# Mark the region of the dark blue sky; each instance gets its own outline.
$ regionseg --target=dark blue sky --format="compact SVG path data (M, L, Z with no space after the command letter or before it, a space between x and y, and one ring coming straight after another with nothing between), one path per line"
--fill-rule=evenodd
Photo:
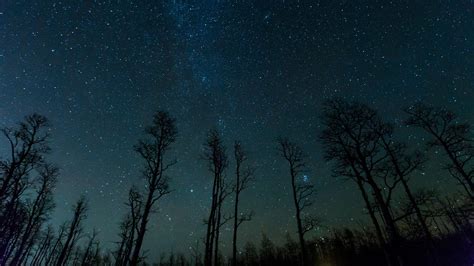
M242 227L243 240L252 239L263 231L278 241L286 232L295 233L292 204L288 195L289 180L275 149L275 140L278 135L293 137L310 155L309 179L316 183L319 191L312 211L322 217L326 225L347 224L363 219L360 197L352 186L330 176L330 166L323 161L317 138L319 131L318 113L321 102L333 96L352 98L366 102L383 111L387 119L397 121L402 115L399 109L419 100L452 108L470 121L474 121L474 3L469 1L198 1L94 1L5 1L0 4L0 125L10 125L28 113L38 112L50 118L53 124L52 160L63 169L56 195L57 208L53 221L57 223L70 217L70 205L83 193L91 200L87 228L98 227L101 231L102 241L111 247L116 238L118 223L125 210L126 192L132 183L139 184L139 161L132 148L157 109L166 109L178 120L179 138L173 152L179 162L170 173L174 192L160 203L161 211L152 218L145 248L155 247L160 251L184 251L204 234L203 220L209 203L211 178L199 158L207 130L215 126L221 130L229 148L234 139L240 139L250 153L251 160L258 167L256 183L245 193L242 205L257 212L254 221ZM428 183L435 187L450 187L453 182L436 174L440 171L435 165L427 171L428 175L416 179L415 184ZM400 134L415 145L423 141L422 136L407 131Z

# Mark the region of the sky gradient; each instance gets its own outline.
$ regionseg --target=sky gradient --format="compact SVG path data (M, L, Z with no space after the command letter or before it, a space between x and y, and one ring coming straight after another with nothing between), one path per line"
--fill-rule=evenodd
M451 108L460 114L463 120L474 121L474 2L465 0L452 1L178 1L18 1L0 2L0 126L10 126L27 114L37 112L48 117L52 123L51 160L62 169L55 196L57 207L52 221L57 224L71 217L70 206L82 193L88 197L90 204L86 226L99 228L101 241L111 249L115 240L119 221L126 211L124 204L130 185L140 183L140 161L132 149L155 111L161 109L169 111L177 120L179 136L170 159L177 157L178 163L170 172L172 189L176 190L160 202L160 212L151 218L144 248L160 252L177 251L185 252L206 233L203 222L210 201L211 177L204 162L200 158L207 131L215 126L220 130L229 150L234 140L240 140L249 154L250 162L257 167L256 181L242 196L242 209L253 209L256 213L253 221L243 225L241 240L252 240L263 231L279 242L286 232L296 233L289 191L290 181L282 160L277 155L275 139L279 136L287 136L295 140L309 154L308 180L315 182L318 192L312 211L328 226L347 225L364 219L361 197L352 185L330 176L330 165L323 161L321 147L318 141L320 104L334 96L363 101L380 110L389 121L398 122L404 117L401 108L419 100ZM444 189L454 187L454 182L441 174L435 162L424 174L412 182ZM422 147L424 135L402 128L401 139ZM223 243L230 243L230 233L224 232Z

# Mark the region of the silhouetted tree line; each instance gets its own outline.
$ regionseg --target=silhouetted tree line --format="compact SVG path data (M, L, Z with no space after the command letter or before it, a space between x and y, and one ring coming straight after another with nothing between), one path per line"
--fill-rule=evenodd
M206 233L187 254L163 254L154 265L202 265L207 266L230 265L303 265L472 265L474 261L474 141L469 124L461 121L454 113L446 109L418 103L403 110L406 116L405 122L396 124L388 122L374 109L362 103L340 99L332 99L324 103L320 117L322 129L319 136L325 160L331 165L333 177L352 183L359 191L369 222L340 229L322 225L311 206L317 205L315 185L306 178L304 173L309 170L307 155L297 143L287 138L279 138L276 143L277 151L288 170L286 174L294 212L296 241L289 233L284 242L277 245L264 233L258 246L251 242L238 245L238 230L243 223L252 221L255 212L241 209L240 202L246 200L244 192L255 179L255 170L241 142L236 140L230 153L219 130L210 130L203 145L202 162L208 165L212 187L208 211L203 223ZM178 136L175 119L166 112L158 111L134 149L142 160L141 184L130 188L125 204L128 210L118 225L118 237L113 251L103 250L98 239L99 231L86 232L83 226L89 206L86 198L82 195L72 207L72 217L55 229L49 222L55 206L53 196L60 169L48 160L51 127L46 117L36 114L30 115L15 126L3 128L2 155L0 165L0 265L150 265L146 261L147 251L142 248L148 224L159 207L159 200L171 193L169 170L178 161L170 156L170 151ZM432 189L414 187L411 183L412 178L431 178L423 174L427 167L436 167L440 163L439 170L459 185L459 192L451 196ZM425 134L426 146L419 150L400 140L399 133L406 127L414 128ZM232 249L228 257L221 249L222 226L232 222Z

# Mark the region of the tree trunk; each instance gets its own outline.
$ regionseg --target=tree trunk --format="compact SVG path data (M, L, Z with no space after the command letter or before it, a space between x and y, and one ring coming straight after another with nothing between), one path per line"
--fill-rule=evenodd
M43 211L43 206L45 205L38 206L40 200L43 194L39 194L34 204L29 218L26 227L24 231L19 245L12 260L12 264L18 263L31 236L32 230L33 230L36 223L38 223L40 218ZM39 209L37 213L37 211L38 207Z
M207 266L212 266L212 254L214 239L215 223L215 219L217 196L218 180L218 176L215 175L213 185L213 191L211 204L211 208L208 221L207 228L206 236L205 249L205 253L204 264Z
M57 266L62 266L65 262L65 260L68 254L69 249L73 236L73 229L71 229L69 233L63 248L60 254L56 263Z
M401 239L399 233L389 209L381 193L380 189L370 175L368 178L370 186L371 184L373 194L374 194L376 200L381 212L381 214L384 220L387 233L389 237L389 244L391 248L394 252L394 254L397 258L397 263L393 265L403 265L402 260L400 256L401 251L400 250Z
M375 230L377 237L379 243L383 250L388 266L396 265L396 258L388 248L385 241L380 225L377 219L374 211L371 205L371 203L368 195L363 185L362 181L358 177L357 183L362 195L364 200L366 204L366 208L368 209L369 215L375 228Z
M215 229L215 240L214 261L214 265L217 266L219 265L219 240L220 232L221 214L221 200L219 199L218 205L217 209L218 209L217 213L217 217ZM222 193L222 192L223 191L219 192Z
M239 175L237 175L236 185L237 184L236 190L236 194L234 208L234 222L233 235L233 239L232 246L233 244L232 251L232 266L237 266L237 239L238 219L238 214L239 194L239 184L240 180L239 179Z
M298 197L296 189L296 177L293 168L293 166L290 166L291 176L292 180L292 184L293 198L295 206L296 212L296 218L297 222L298 234L300 244L302 260L302 264L303 266L307 266L308 264L308 258L305 240L304 239L304 231L301 218L301 210L298 201Z
M451 151L448 146L446 142L442 139L438 137L438 139L442 144L442 145L449 157L453 163L457 171L461 175L468 185L470 190L469 196L474 202L474 183L471 179L470 175L466 172L457 159L455 155Z
M143 242L149 215L151 211L152 204L154 191L150 188L144 210L140 226L138 233L136 242L131 261L131 265L138 265L140 253L140 250Z

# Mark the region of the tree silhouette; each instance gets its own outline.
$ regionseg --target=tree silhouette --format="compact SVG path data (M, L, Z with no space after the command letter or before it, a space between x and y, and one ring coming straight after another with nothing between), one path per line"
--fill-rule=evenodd
M301 148L286 138L281 138L277 141L279 145L278 150L280 154L287 162L289 166L293 201L295 206L296 214L296 219L298 231L298 235L300 244L302 261L302 265L308 265L308 259L309 259L304 235L315 227L317 223L316 219L309 216L303 217L303 213L306 208L312 205L312 200L311 198L315 191L314 186L306 180L297 180L302 177L300 176L307 168L306 158Z
M47 118L38 114L34 114L25 117L25 121L19 123L18 128L4 128L1 130L8 141L10 152L10 158L1 162L0 166L3 173L1 180L0 193L0 199L2 203L7 197L12 197L12 193L16 192L21 185L22 178L28 173L33 170L35 166L43 162L43 155L50 151L48 144L49 132L45 131L49 126L49 122Z
M206 266L210 266L218 263L217 259L218 255L219 228L222 226L221 207L224 199L229 193L227 184L224 179L225 170L228 166L228 158L226 153L226 149L224 146L217 130L214 129L209 131L206 143L205 143L204 148L203 159L208 162L208 167L213 176L213 185L210 210L208 219L206 220L207 228L205 240L205 244L204 263ZM225 220L229 220L227 217Z
M325 158L336 163L333 169L336 176L343 176L356 182L364 199L372 221L375 227L380 244L385 247L385 240L382 231L375 215L375 211L380 211L389 239L390 247L385 248L388 262L392 265L401 264L400 249L401 237L390 208L390 202L392 198L392 193L399 180L395 180L390 184L386 181L390 174L384 166L386 166L388 156L381 146L381 136L375 129L381 128L381 121L374 110L363 104L352 102L347 102L341 99L334 99L325 102L323 108L322 121L325 127L320 137L325 148ZM369 186L376 202L373 206L365 187L365 183ZM382 179L388 191L385 196L377 181L378 178Z
M7 157L0 162L0 264L5 264L10 256L14 254L16 260L22 259L25 249L29 249L32 244L31 234L24 234L23 230L25 226L30 233L36 233L45 216L53 208L48 208L45 202L45 208L39 208L35 205L31 206L26 203L25 198L29 191L37 186L41 186L41 178L35 178L44 169L45 157L50 151L48 143L50 136L48 129L50 125L47 118L38 114L34 114L27 116L14 128L6 128L0 129L7 141ZM49 201L49 192L39 195L37 205L41 202ZM20 244L20 250L17 249ZM50 187L49 183L46 187Z
M48 217L48 215L55 206L53 200L53 193L59 172L58 168L49 164L42 164L39 170L39 175L38 180L39 186L36 190L36 197L32 203L27 206L28 213L27 220L20 236L20 240L17 245L17 247L12 259L11 264L22 264L31 249L35 243L36 238L40 232L41 227Z
M67 223L65 222L60 226L59 230L58 235L49 253L45 258L45 264L48 265L53 265L59 255L59 253L62 249L61 250L62 245L62 241L67 232L66 233L67 227Z
M438 211L440 211L443 216L447 217L449 223L456 233L460 233L464 237L471 243L474 241L474 229L472 225L472 216L474 212L471 202L466 203L458 200L454 197L450 196L441 197L440 195L436 195L436 200L439 207Z
M220 230L226 223L232 219L232 216L228 215L222 215L222 208L224 201L232 192L232 190L224 175L223 175L219 182L217 210L216 219L216 223L214 229L214 237L215 241L214 246L214 265L221 265L221 255L219 252L219 248Z
M174 159L170 162L165 162L165 157L171 146L176 141L177 132L175 119L170 117L168 113L163 111L159 111L154 115L152 125L145 129L146 138L139 141L139 143L135 146L135 150L145 162L143 167L142 174L146 181L147 191L143 208L143 212L141 216L140 224L137 230L137 237L131 260L131 265L137 265L139 261L141 247L143 242L149 217L156 202L164 196L170 193L168 178L166 171L177 162Z
M85 196L81 196L74 206L73 209L74 212L72 221L71 221L67 230L66 240L65 241L56 263L57 266L66 265L70 255L72 251L75 247L77 242L82 235L83 229L83 225L82 227L83 222L86 218L87 204Z
M51 252L51 244L54 238L54 230L52 226L48 226L46 230L43 234L41 238L42 238L41 244L38 246L32 258L32 264L35 265L42 265L43 260L47 257L48 253Z
M253 213L239 213L239 204L240 196L241 192L247 188L249 183L253 179L254 175L254 169L247 167L246 169L242 169L243 165L247 160L247 156L240 142L236 141L234 144L234 148L235 170L236 179L234 187L235 198L234 199L234 213L233 217L234 219L232 249L232 265L235 266L237 265L237 235L239 226L244 222L252 220Z
M141 195L136 187L132 187L129 191L127 205L129 209L129 213L125 216L120 225L120 234L119 232L120 240L118 249L115 253L115 265L120 266L129 264L131 260L130 256L133 250L136 239L136 232L142 218L142 212L143 200Z
M218 130L210 130L203 148L203 154L213 178L213 185L203 253L199 252L200 239L195 241L196 246L190 249L190 259L181 253L166 253L160 258L159 265L196 265L217 266L222 264L255 266L308 265L471 265L474 260L473 247L474 240L472 184L474 147L469 125L460 123L453 113L444 109L418 104L405 110L410 115L405 124L421 128L433 137L428 146L440 148L449 158L446 169L462 186L467 193L448 194L428 187L413 189L411 180L426 166L427 154L422 154L404 143L397 140L394 124L388 123L372 108L361 103L335 99L324 103L321 120L324 127L320 135L326 160L332 162L333 175L354 182L361 194L373 226L368 226L363 222L342 227L329 225L317 236L306 235L320 224L306 209L313 203L314 187L303 174L307 169L306 157L302 149L287 138L278 139L278 152L289 168L292 201L295 207L298 241L294 241L288 231L284 242L273 243L264 233L258 248L250 241L244 246L242 254L237 254L239 226L252 218L252 213L241 212L242 193L253 179L254 169L248 166L247 155L239 142L234 142L235 179L231 183L226 174L229 164L225 146ZM81 197L73 206L72 220L62 223L58 230L47 224L55 205L53 198L59 174L58 167L48 162L49 144L49 122L45 117L35 114L28 116L15 127L2 129L6 153L0 161L0 265L150 265L141 249L149 218L157 208L157 202L170 192L167 171L176 162L166 160L177 135L175 121L165 111L155 113L152 125L145 130L146 136L134 148L143 161L144 191L132 185L127 196L127 211L119 225L119 240L113 252L102 249L96 229L89 236L83 233L88 205L85 197ZM226 231L232 231L232 252L228 258L221 248L226 244L222 239ZM234 195L231 215L226 215L225 203L230 195ZM233 228L224 230L223 226L233 219Z
M93 229L93 231L91 235L89 236L89 240L87 245L82 256L81 265L92 265L91 261L92 262L96 256L97 255L93 254L93 247L94 245L98 246L97 238L98 232L96 229Z
M406 122L407 125L418 127L422 129L434 138L428 142L428 147L439 147L445 152L451 162L445 166L446 168L465 190L468 196L474 201L474 167L471 162L474 156L474 150L473 139L471 135L470 126L468 123L458 123L457 116L454 112L441 108L431 107L421 103L418 103L404 110L409 116Z
M426 222L426 218L422 213L419 204L408 183L410 175L416 170L420 170L424 161L424 159L420 152L416 152L413 154L408 154L406 145L395 140L393 136L394 129L393 125L380 121L375 129L380 139L380 144L388 156L387 171L391 172L399 180L410 203L409 207L412 208L417 218L419 224L428 244L431 255L433 258L437 255L434 252L434 240ZM411 213L408 209L404 215Z

